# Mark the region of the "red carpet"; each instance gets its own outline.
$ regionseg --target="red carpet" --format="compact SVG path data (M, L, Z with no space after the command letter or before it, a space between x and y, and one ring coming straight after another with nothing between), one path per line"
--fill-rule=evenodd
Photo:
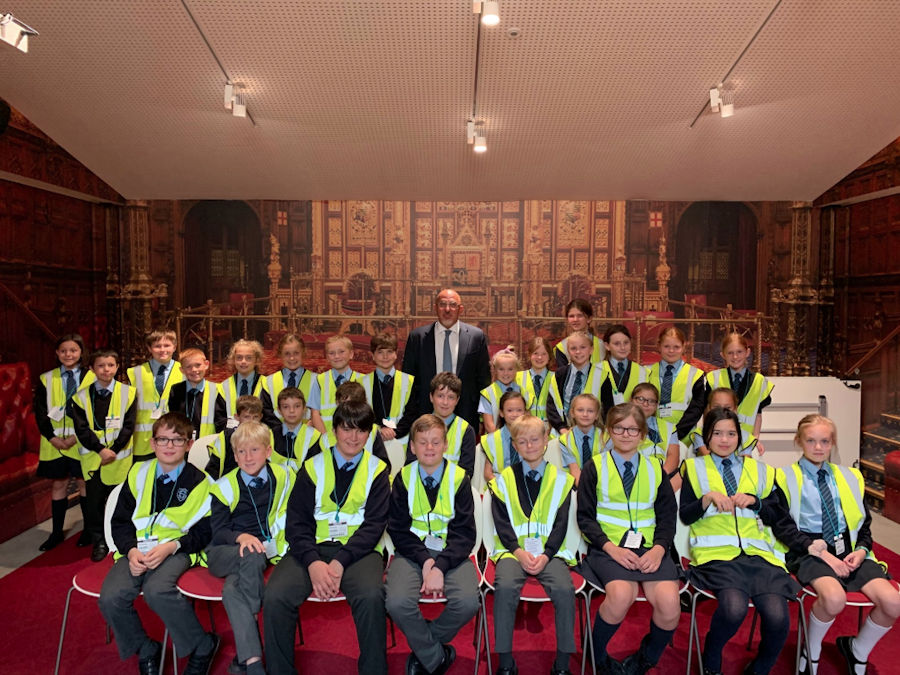
M3 674L51 673L54 665L65 596L75 572L88 565L88 549L77 549L73 538L0 580L3 616L0 620L0 650ZM357 651L354 629L347 605L343 603L324 605L310 603L301 608L305 645L297 647L297 664L299 672L338 673L355 671ZM104 624L94 599L74 592L61 665L61 673L116 673L136 670L136 660L120 663L114 643L104 643ZM551 605L543 604L537 612L520 612L515 638L517 661L521 675L548 673L554 657L555 643ZM649 623L649 606L641 602L631 613L609 647L614 657L621 658L635 650ZM827 638L818 673L828 675L847 671L833 643L836 635L856 633L856 611L850 608L841 615ZM879 643L869 662L869 675L894 673L900 660L900 642L895 631ZM686 665L688 616L684 614L673 644L664 655L655 673L683 673ZM753 654L745 650L750 624L749 618L725 651L725 674L740 673ZM222 606L216 604L214 611L217 629L223 638L223 645L214 665L214 673L224 673L234 654L233 638ZM459 656L450 673L472 672L474 663L473 622L466 626L454 642ZM402 673L409 650L401 633L397 631L397 646L388 650L390 673ZM784 675L792 673L797 631L793 627L788 643L773 673ZM139 600L139 609L152 636L162 638L162 626ZM895 573L900 572L900 556L876 545L876 554L891 565ZM701 636L705 633L714 604L710 602L699 605ZM206 608L198 605L198 612L204 625L210 620ZM571 670L578 671L574 658ZM791 614L796 625L796 609Z

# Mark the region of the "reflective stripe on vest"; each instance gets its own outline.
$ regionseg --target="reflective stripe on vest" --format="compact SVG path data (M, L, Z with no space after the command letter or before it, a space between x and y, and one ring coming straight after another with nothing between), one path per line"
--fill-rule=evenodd
M392 386L390 409L388 413L388 420L398 421L401 417L410 395L414 377L399 370L395 370ZM365 391L367 400L374 410L374 384L376 377L376 371L361 376L359 380Z
M447 447L443 457L453 462L458 463L461 455L461 444L466 431L470 426L467 421L456 415L453 421L447 429Z
M262 378L263 388L269 395L274 409L274 413L279 420L284 421L278 409L277 398L279 393L285 388L285 384L282 370L279 369L273 373ZM313 378L313 373L305 368L296 387L300 390L304 397L304 400L308 403L310 395L310 390ZM310 411L307 407L304 411L304 420L310 419Z
M583 469L583 462L582 451L575 440L575 429L571 429L559 437L559 442L565 446L574 456L578 467ZM591 445L592 458L603 453L604 445L601 430L595 427L593 430Z
M68 413L66 394L60 367L40 374L39 379L45 388L46 396L46 406L50 423L54 431L54 436L61 437L74 436L74 424ZM39 450L40 461L51 461L62 456L66 456L79 461L81 447L76 436L76 443L70 448L61 451L55 447L41 434ZM82 376L73 398L96 382L96 377L92 371L82 369ZM65 413L58 421L49 417L49 413L61 407Z
M662 467L655 460L641 459L639 454L634 455L638 460L638 466L630 497L626 498L623 483L611 452L607 452L594 464L598 466L598 476L596 490L596 518L601 527L613 544L619 545L627 531L633 527L643 534L645 548L653 546L656 520L655 515L655 503L659 485L662 479Z
M321 436L319 432L311 426L306 424L301 424L301 432L295 436L293 443L293 456L287 456L275 451L275 446L273 441L273 452L269 460L274 464L281 465L290 468L292 472L296 474L307 458L310 449L320 440ZM368 446L366 449L371 450Z
M239 397L234 374L222 382L217 385L218 391L225 401L226 415L230 418L236 416L236 401ZM263 387L264 378L258 377L256 383L252 388L251 395L259 397Z
M751 385L738 405L736 413L740 421L743 433L753 433L760 405L765 398L771 395L774 386L761 373L752 373L749 369L745 371L745 376L751 376ZM726 367L707 373L706 379L712 389L723 387L732 389L729 371Z
M609 379L613 398L613 403L616 405L629 401L634 388L637 384L645 382L647 377L646 369L642 366L634 362L629 360L628 367L628 377L626 381L626 385L624 391L619 391L616 382L616 377L608 360L604 360L600 366L601 370L601 384L607 379Z
M569 475L560 471L553 465L548 463L545 467L544 474L539 493L534 505L530 518L526 517L519 501L515 477L514 468L508 467L491 481L490 486L493 494L504 503L510 523L517 536L519 546L523 548L526 537L539 537L544 547L552 529L557 513L565 499L571 493L575 480ZM512 556L495 533L495 554L491 557L496 563L500 558ZM575 564L574 552L565 549L566 543L565 538L555 556L564 560L570 565Z
M704 375L701 371L695 367L684 364L678 372L673 381L671 395L671 400L668 405L672 414L666 418L677 423L681 419L691 400L693 384ZM660 392L662 391L661 374L663 361L650 366L647 377L647 381L655 385Z
M502 428L481 437L480 443L487 458L491 463L493 468L494 473L500 473L507 465L506 449L503 444L502 439Z
M599 366L593 365L589 368L586 381L584 383L581 393L594 395L599 401L600 395L600 390L602 383L601 371ZM553 375L551 384L550 395L553 399L561 418L564 417L564 406L563 397L564 391L559 390L559 385L555 376ZM567 420L564 420L563 427L568 424ZM562 386L567 384L565 379Z
M530 409L531 414L538 417L543 420L546 420L546 408L548 396L550 392L550 380L553 379L553 372L548 370L541 383L541 391L536 393L530 370L518 371L515 379L526 402L530 402L530 406L525 406Z
M641 442L638 447L640 454L647 458L655 457L665 461L667 457L668 449L668 441L675 429L675 424L670 421L665 419L655 418L657 423L657 428L660 438L660 444L654 443L649 437L649 433Z
M89 388L80 391L77 395L78 405L83 409L89 425L96 436L106 448L110 448L119 435L124 416L137 397L134 388L115 381L106 420L117 418L121 424L116 428L94 429L94 413ZM100 468L101 481L106 485L117 485L124 482L132 463L133 439L130 439L126 446L117 451L115 461L101 467L101 458L99 453L79 445L79 449L83 478L88 481Z
M316 522L316 543L327 541L339 541L344 545L365 520L365 504L375 477L386 469L386 465L379 459L365 450L357 466L346 496L346 500L339 511L334 499L335 475L332 450L324 451L305 461L304 467L316 486L314 515ZM334 522L342 522L348 525L348 536L335 539L329 536L328 525Z
M319 387L319 413L326 431L331 431L332 427L332 419L337 406L336 401L336 387L331 368L324 373L321 373L316 376ZM359 382L362 376L355 371L351 371L350 379L346 381Z
M203 395L201 402L199 437L215 434L215 425L214 421L215 413L215 400L218 394L218 387L207 380L204 385ZM184 394L187 398L187 387ZM188 401L185 397L185 403Z
M419 470L419 463L417 460L405 466L401 471L401 478L408 492L407 504L412 520L409 530L423 541L429 533L441 537L445 542L449 524L455 515L455 496L465 476L465 471L453 462L447 462L441 480L435 505L432 510Z

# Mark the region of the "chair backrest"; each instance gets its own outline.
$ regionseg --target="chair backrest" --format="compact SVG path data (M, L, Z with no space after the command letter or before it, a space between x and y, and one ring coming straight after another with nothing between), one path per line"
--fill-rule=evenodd
M400 471L405 463L407 445L396 439L385 441L385 445L389 460L390 466L390 477L393 479Z
M476 532L475 542L470 555L476 555L482 543L483 523L483 502L481 493L473 486L472 491L474 507L474 516Z
M561 445L557 437L549 440L547 448L544 455L544 459L549 463L562 470L567 470L562 461Z
M210 454L207 446L212 444L216 441L217 434L212 434L200 438L193 442L190 448L187 461L192 465L204 471L209 460Z
M111 530L111 520L120 494L123 488L124 482L114 487L107 500L104 512L104 536L110 552L115 553L117 550L114 543Z
M479 493L483 493L485 491L486 485L484 478L484 469L486 461L486 456L480 444L480 443L476 446L475 453L475 459L473 473L471 480L472 487Z
M481 502L481 509L483 518L482 523L482 530L481 534L483 547L485 548L487 558L491 557L494 551L495 545L495 528L492 513L492 495L489 489L483 495Z
M587 544L578 526L576 517L577 509L577 493L573 491L571 494L567 529L565 539L566 548L574 554L579 555L585 555L587 552Z

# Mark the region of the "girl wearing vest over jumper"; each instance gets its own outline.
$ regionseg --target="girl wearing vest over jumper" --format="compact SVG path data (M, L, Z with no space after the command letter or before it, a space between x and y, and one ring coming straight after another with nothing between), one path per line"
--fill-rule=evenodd
M686 439L695 427L702 416L706 403L706 383L701 370L683 361L685 341L684 332L673 326L662 332L658 340L658 347L662 359L648 368L647 381L655 385L660 393L657 417L676 424L676 431L680 440Z
M582 393L589 393L599 398L602 380L600 367L591 362L591 336L584 332L577 332L570 335L567 340L570 361L567 366L557 369L553 376L547 402L547 419L551 427L560 434L567 432L569 408L574 397Z
M506 393L517 392L525 396L521 388L521 381L517 377L517 371L519 367L519 361L511 345L493 355L492 365L496 379L493 383L481 391L478 411L481 415L485 433L492 433L498 429L500 422L500 399ZM525 399L526 409L531 407L532 401Z
M568 566L575 563L574 551L565 549L565 543L571 494L574 484L573 478L544 460L548 439L545 422L527 414L512 425L512 436L522 461L506 468L488 484L493 496L492 511L495 528L495 552L491 559L495 565L495 591L494 612L495 646L499 659L498 675L513 675L518 672L512 653L513 628L521 590L528 576L536 576L554 605L557 651L551 675L568 675L570 656L575 653L574 632L575 594Z
M39 550L44 551L54 548L64 540L63 530L68 501L66 492L70 476L76 478L81 496L81 507L85 522L87 522L85 488L82 476L78 443L70 413L70 404L79 389L90 385L95 376L84 368L84 344L80 335L72 333L62 336L55 345L58 367L41 374L35 389L33 408L37 425L41 435L39 461L37 476L52 480L51 503L52 530L47 540L39 546ZM92 545L92 535L85 529L77 542L78 546Z
M565 308L565 315L567 327L570 333L583 332L588 333L591 347L589 361L594 364L599 364L603 361L605 354L605 347L599 338L593 334L591 323L593 316L593 308L587 300L580 298L575 298L568 303ZM563 369L570 361L568 346L568 338L564 338L554 348L555 361L557 370Z
M305 343L299 335L288 333L281 338L276 348L276 352L282 363L282 368L263 378L263 393L261 397L265 408L267 396L270 405L276 404L280 393L284 388L291 387L299 389L302 393L305 401L309 399L310 390L315 374L303 367L303 361L306 349ZM273 430L277 430L282 419L276 405L274 415ZM305 419L309 419L309 412L307 408Z
M802 584L812 586L818 596L809 614L808 635L810 653L801 656L801 673L816 675L823 639L837 616L845 607L848 592L861 592L875 605L856 637L840 636L835 641L851 675L865 674L868 656L878 641L889 631L900 614L900 595L887 578L885 565L877 561L872 553L871 516L863 500L864 482L859 470L834 464L829 461L832 450L836 445L836 427L829 418L814 414L805 416L799 423L795 441L803 454L799 461L779 471L777 479L788 500L791 516L803 533L810 537L822 537L828 546L820 557L787 553L787 566Z
M629 401L634 387L647 379L646 369L630 359L632 344L630 332L624 325L616 324L609 327L603 337L607 358L601 364L601 383L600 398L604 417L613 406Z
M543 420L546 420L546 406L550 388L550 378L552 374L548 368L551 350L550 344L544 337L536 336L529 340L525 347L526 358L529 364L529 369L517 372L516 378L525 399L532 402L529 413Z
M574 398L570 406L569 415L569 430L559 437L558 442L560 446L562 462L574 479L577 487L582 472L588 461L594 456L604 452L603 426L600 414L600 402L596 397L590 394L580 394Z
M783 496L775 481L775 469L749 457L741 457L735 452L742 445L739 421L734 411L714 407L703 419L704 440L712 454L685 460L682 468L683 482L680 498L680 518L690 529L691 565L689 576L692 584L716 595L717 605L705 642L703 658L706 673L721 673L722 650L744 621L751 598L761 620L761 638L757 657L745 667L744 674L764 675L773 667L786 640L790 624L787 600L795 597L801 588L786 570L781 546L776 548L773 533L786 547L798 552L822 551L824 543L799 532L783 505Z
M489 482L506 467L521 462L521 458L514 445L511 434L511 424L526 414L525 400L519 392L507 392L500 398L500 428L493 432L484 434L480 440L480 447L486 458L484 469L485 484Z
M736 412L740 420L743 437L751 435L758 440L760 434L763 409L771 403L771 394L774 387L761 373L754 373L749 369L748 364L751 352L746 338L736 332L724 336L721 347L721 353L727 367L709 372L706 376L708 391L720 388L729 388L734 391L738 402ZM760 456L765 452L761 443L756 443Z
M393 482L387 528L397 552L389 564L386 582L386 609L406 637L412 651L406 665L406 673L445 674L455 658L455 650L450 643L459 631L475 614L479 607L478 574L469 557L476 540L473 496L469 480L464 470L443 456L446 445L446 428L441 418L428 414L417 419L411 427L409 443L416 460L404 467ZM418 601L423 597L436 599L442 595L447 600L438 618L426 622Z
M587 577L605 589L605 597L598 611L592 633L595 662L607 673L617 672L622 667L608 655L607 645L625 618L641 586L653 610L649 632L642 641L639 650L627 658L623 665L626 673L642 675L655 666L674 633L680 618L679 585L680 572L669 553L675 533L676 499L659 458L642 456L638 449L648 430L641 408L633 403L622 403L613 407L607 416L606 427L613 441L612 449L584 465L578 492L577 522L589 546L588 555L582 567Z

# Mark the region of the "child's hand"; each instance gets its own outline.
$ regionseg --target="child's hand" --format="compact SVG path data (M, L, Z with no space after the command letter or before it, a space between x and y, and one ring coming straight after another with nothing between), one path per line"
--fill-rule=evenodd
M760 456L764 455L765 451L765 449L762 442L758 441L755 447L756 447L757 450L759 455Z
M657 571L665 554L665 549L660 545L655 545L642 556L638 557L638 568L642 573L651 574Z
M116 453L109 448L105 448L99 452L101 460L101 466L107 465L115 461L116 457Z
M55 448L59 450L67 449L72 446L68 442L69 437L62 438L54 436L50 441L51 445Z
M707 508L710 502L721 512L733 512L734 504L731 498L724 494L716 491L712 491L704 495L703 499Z
M127 556L129 564L129 569L133 577L141 576L147 569L147 567L144 563L144 556L136 547L129 550Z
M640 559L632 550L615 545L608 541L603 547L603 550L615 560L619 564L624 568L630 570L639 570Z
M537 575L545 568L549 561L548 555L542 553L531 560L533 560L531 566L525 570L528 574Z
M329 573L332 579L334 580L336 588L336 594L339 592L344 568L342 564L334 559L328 563Z
M808 548L808 554L812 556L819 557L821 558L823 552L827 551L827 546L826 542L822 539L816 539Z
M321 599L326 600L336 596L339 590L339 584L335 582L330 573L329 565L323 561L319 560L314 562L309 565L308 570L314 593Z
M444 576L442 571L433 564L433 560L429 559L423 567L423 583L419 592L426 595L431 594L433 599L437 599L439 595L443 593L444 589Z
M844 578L848 577L851 571L851 569L846 563L827 551L822 553L821 558L824 561L830 566L839 577Z
M176 541L170 541L156 546L147 553L144 557L144 563L148 569L155 569L167 558L175 553L176 549Z
M381 426L380 432L382 439L386 441L396 439L396 434L395 430L391 428L386 426Z
M66 449L73 447L77 441L77 437L73 434L68 436L63 439L65 444Z
M517 548L513 553L513 554L519 562L523 569L527 572L533 563L534 557L529 553L522 548Z
M738 508L749 508L756 503L756 497L745 493L736 493L730 498L734 506Z
M845 557L843 561L848 567L852 571L856 570L866 557L866 551L861 549L854 551Z
M242 533L236 538L236 542L239 546L239 556L243 558L245 549L257 553L265 553L265 546L257 537L248 533Z
M567 427L563 426L559 431L559 435L561 436L569 432L570 429Z

